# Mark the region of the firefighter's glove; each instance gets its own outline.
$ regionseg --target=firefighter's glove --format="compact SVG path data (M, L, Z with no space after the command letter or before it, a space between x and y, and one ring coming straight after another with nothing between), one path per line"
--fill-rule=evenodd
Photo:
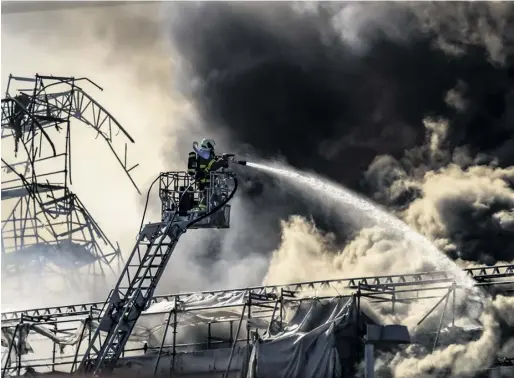
M229 166L229 161L226 159L225 159L222 158L217 161L221 163L221 167L226 168L230 167Z

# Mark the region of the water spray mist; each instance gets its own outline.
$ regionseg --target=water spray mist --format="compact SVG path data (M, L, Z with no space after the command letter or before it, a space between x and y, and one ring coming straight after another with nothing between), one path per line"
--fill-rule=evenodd
M431 261L440 270L449 272L456 280L458 285L467 289L468 293L472 292L480 302L484 303L485 295L482 291L474 286L475 282L468 276L448 257L435 246L425 237L412 229L406 224L399 219L381 209L376 205L340 185L314 175L300 172L281 166L270 164L260 164L247 162L248 166L265 171L285 179L296 187L300 186L305 189L327 195L334 200L343 205L350 206L372 222L386 228L395 234L404 238L419 248L424 254L429 256Z

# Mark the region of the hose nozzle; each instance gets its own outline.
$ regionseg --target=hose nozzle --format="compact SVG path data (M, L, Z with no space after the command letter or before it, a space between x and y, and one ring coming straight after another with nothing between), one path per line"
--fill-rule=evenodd
M235 158L235 154L224 153L222 156L222 159L228 162L233 163L239 164L244 166L248 163L246 161L242 160L236 160Z
M235 156L235 154L231 154L225 153L222 155L222 159L225 160L233 160Z

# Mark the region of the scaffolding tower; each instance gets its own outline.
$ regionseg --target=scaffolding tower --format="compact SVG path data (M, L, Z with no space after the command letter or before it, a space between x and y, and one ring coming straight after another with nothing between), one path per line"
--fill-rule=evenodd
M46 76L37 74L33 77L9 76L5 96L2 100L2 232L2 285L11 289L23 290L26 282L26 274L33 274L30 286L45 287L47 280L43 279L44 273L52 273L62 282L51 286L67 290L71 287L78 288L86 283L101 286L107 270L121 257L119 246L112 243L77 195L71 190L72 178L72 130L81 127L80 123L95 130L97 136L105 141L134 187L139 191L130 173L137 165L129 167L127 163L127 144L135 142L114 117L82 88L83 83L104 90L87 78ZM39 282L34 282L34 277L39 277ZM81 139L80 143L92 143Z

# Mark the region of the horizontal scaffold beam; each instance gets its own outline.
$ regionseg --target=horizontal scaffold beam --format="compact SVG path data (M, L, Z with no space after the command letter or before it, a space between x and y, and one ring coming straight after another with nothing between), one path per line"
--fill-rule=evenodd
M227 294L233 292L250 292L261 295L279 294L282 290L294 292L304 290L320 290L332 287L339 288L358 289L360 285L377 287L382 285L387 287L396 286L419 286L447 282L453 282L454 278L450 272L438 271L418 273L347 278L303 282L280 285L260 286L226 290L218 290L154 296L151 301L152 304L164 301L177 301L187 302L188 297L200 294L204 295ZM55 318L62 317L87 315L92 310L101 310L105 302L94 302L80 304L60 306L5 312L1 313L1 320L19 320L23 316L50 316ZM476 267L462 270L478 282L493 281L503 278L514 277L514 264Z

